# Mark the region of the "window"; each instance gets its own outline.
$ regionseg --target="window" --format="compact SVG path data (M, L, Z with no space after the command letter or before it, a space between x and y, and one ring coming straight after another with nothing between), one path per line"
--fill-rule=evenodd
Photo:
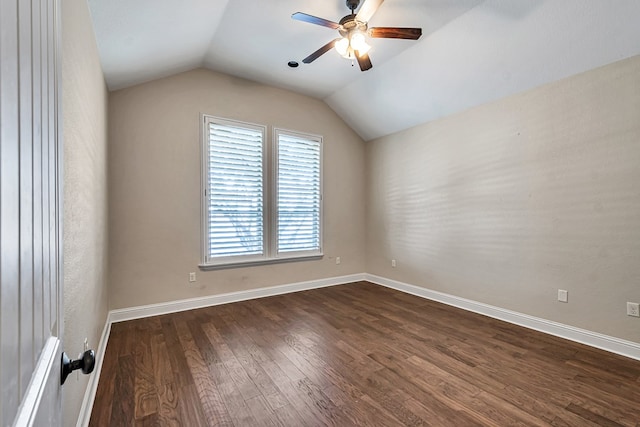
M242 257L259 259L265 254L264 223L264 170L263 166L265 155L264 139L265 133L264 127L211 120L207 120L208 134L208 146L205 191L206 195L207 243L207 260L219 258L223 261L227 258Z
M320 141L305 135L299 135L276 129L274 133L277 146L277 254L313 251L320 252L320 221L321 192L320 183Z
M295 259L320 257L322 253L322 198L321 169L322 137L315 136L274 128L272 139L267 138L266 127L203 115L203 245L202 268L231 265L265 263Z

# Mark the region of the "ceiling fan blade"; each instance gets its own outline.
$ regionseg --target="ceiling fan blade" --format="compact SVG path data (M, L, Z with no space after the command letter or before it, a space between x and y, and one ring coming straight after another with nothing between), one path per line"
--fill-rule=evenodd
M359 51L356 51L356 57L361 70L362 71L366 71L372 68L372 63L367 53L360 55Z
M340 24L321 18L317 17L301 12L297 12L291 15L292 19L293 19L313 24L324 26L329 28L336 29L340 28Z
M365 0L359 11L356 16L356 20L363 22L367 22L371 19L378 9L384 0Z
M387 38L408 39L415 40L419 39L422 34L422 28L408 28L386 27L374 27L369 29L369 33L370 37L375 38Z
M331 41L320 48L304 59L303 59L302 63L309 64L327 52L333 48L335 44L341 38L338 38Z

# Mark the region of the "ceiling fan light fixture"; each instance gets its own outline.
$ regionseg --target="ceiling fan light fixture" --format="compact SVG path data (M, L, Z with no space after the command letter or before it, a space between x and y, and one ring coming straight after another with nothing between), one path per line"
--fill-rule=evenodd
M369 51L371 47L366 43L366 39L364 33L357 31L359 32L353 32L350 37L350 45L352 49L361 53L361 54L365 54Z
M344 57L348 57L346 56L348 53L350 45L349 40L349 39L345 38L341 39L335 43L335 48L338 53Z
M363 32L357 31L353 31L335 43L335 49L343 58L351 60L355 59L355 54L356 50L361 56L365 54L372 48L366 42L366 38Z
M352 61L352 67L356 59L361 71L367 71L373 67L368 53L372 47L367 43L367 37L376 38L399 39L418 40L422 34L422 28L386 27L377 27L369 28L369 21L385 0L365 0L356 15L355 11L360 4L361 0L346 0L346 4L351 13L343 17L337 22L300 12L292 14L293 19L337 30L340 37L333 40L318 49L310 55L303 59L303 63L309 64L335 47L336 51L343 57Z

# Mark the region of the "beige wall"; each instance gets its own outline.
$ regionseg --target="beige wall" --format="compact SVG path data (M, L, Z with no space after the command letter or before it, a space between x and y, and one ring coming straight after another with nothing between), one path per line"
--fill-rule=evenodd
M107 233L107 191L106 162L107 140L107 92L99 60L87 3L83 0L62 0L62 34L63 42L62 97L64 153L64 350L74 359L83 349L83 341L86 336L91 347L97 349L107 313L106 257ZM63 396L64 404L63 421L65 426L75 425L89 378L80 374L79 381L74 373L65 383Z
M109 279L110 305L112 309L257 288L364 272L364 143L338 116L319 100L206 70L199 69L111 93L109 105L109 172L110 178L109 221ZM324 260L212 271L199 271L197 266L200 260L200 113L324 135ZM188 281L188 272L197 272L198 281L192 285ZM335 256L341 256L341 265L335 265Z
M371 142L367 146L367 272L570 325L640 343L640 319L626 316L626 301L640 302L640 57L636 57ZM569 290L569 304L557 303L557 289ZM391 258L397 259L397 268L391 268Z

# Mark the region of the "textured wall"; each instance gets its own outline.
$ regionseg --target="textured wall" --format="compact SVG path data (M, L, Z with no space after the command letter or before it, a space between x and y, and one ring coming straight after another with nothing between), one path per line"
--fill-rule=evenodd
M623 61L386 137L367 144L367 272L405 282L640 343L640 319L626 316L626 301L640 301L640 56ZM558 288L569 290L569 304L557 303ZM391 258L397 259L397 268L391 268Z
M62 29L63 47L62 94L64 158L64 349L72 357L76 357L83 349L83 341L86 336L91 347L97 349L107 313L106 257L107 231L107 93L99 60L88 7L85 0L62 0ZM88 376L77 377L74 373L64 385L64 426L75 425L88 381Z
M110 308L120 308L364 272L364 143L328 106L319 100L205 70L200 69L111 93L109 105L109 274ZM197 267L200 259L200 165L201 160L200 113L324 135L324 260L299 262L202 272ZM197 271L198 282L188 284L188 272ZM341 256L341 265L335 265L335 256Z

